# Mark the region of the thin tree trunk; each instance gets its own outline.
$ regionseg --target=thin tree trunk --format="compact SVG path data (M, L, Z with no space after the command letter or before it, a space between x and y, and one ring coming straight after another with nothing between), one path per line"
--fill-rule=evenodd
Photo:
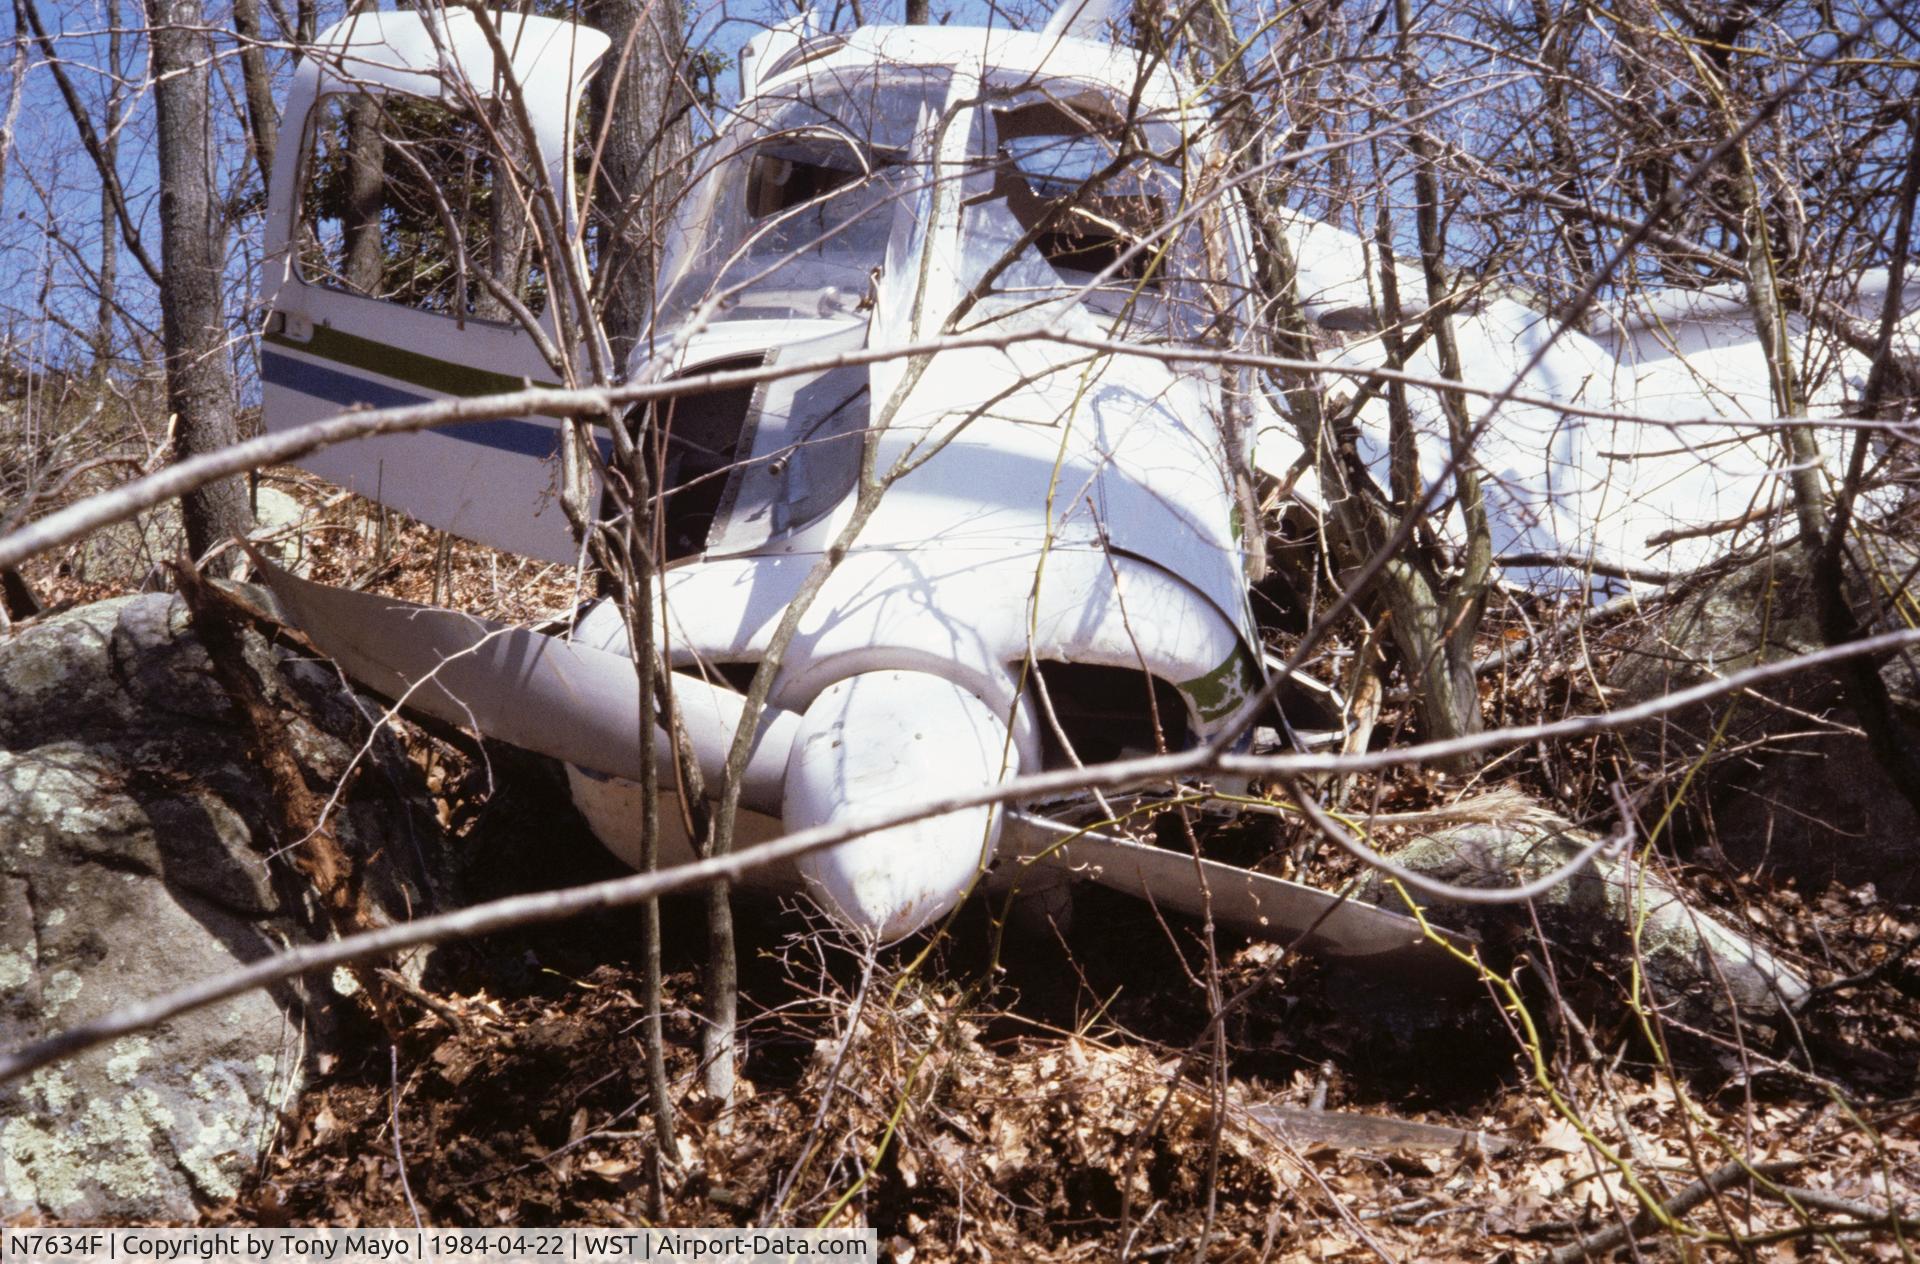
M360 293L377 296L381 288L383 265L381 210L384 197L384 149L379 102L371 96L361 96L349 107L347 123L347 202L344 219L345 253L345 281Z
M103 179L100 196L100 252L94 349L95 372L103 375L112 356L119 242L109 183ZM124 110L121 10L119 0L107 0L106 15L108 27L108 94L105 119L104 160L109 167L117 167L118 133Z
M689 140L685 120L689 103L676 72L685 58L679 6L667 0L596 0L587 7L587 20L612 38L615 64L603 69L590 86L594 136L600 147L598 176L590 197L597 248L596 294L616 373L621 370L648 327L656 300L656 269L661 225L678 194Z
M1383 570L1382 599L1392 614L1386 625L1400 652L1423 731L1456 736L1465 711L1477 731L1479 715L1470 661L1463 681L1472 708L1463 707L1461 675L1454 666L1446 612L1450 600L1439 572L1416 551L1410 549L1405 556L1393 558ZM1417 434L1403 383L1391 382L1385 390L1389 411L1391 492L1396 513L1411 513L1424 497L1424 483L1419 472ZM1383 189L1377 212L1376 240L1383 323L1383 340L1389 367L1403 369L1412 352L1402 333L1405 318L1386 194Z
M3 120L0 120L0 208L4 208L5 182L7 169L10 164L21 100L25 89L28 64L28 45L23 23L17 21L8 75L8 102Z
M660 820L660 791L654 745L657 738L655 714L662 695L672 687L657 671L654 637L651 498L643 455L632 463L639 482L636 508L629 538L631 597L628 613L631 647L637 667L641 713L638 719L645 749L642 753L642 871L658 869L658 835ZM663 975L660 906L658 899L642 902L641 911L644 1001L647 1029L644 1047L656 1142L664 1162L676 1161L675 1110L664 1056Z
M168 403L177 420L177 453L182 459L222 448L237 440L231 377L228 365L223 304L223 239L214 214L208 90L212 53L199 0L148 0L152 70L156 108L163 261L160 289ZM197 558L227 538L245 533L252 525L243 482L227 477L183 496L182 511L189 551Z
M233 19L239 47L252 150L264 189L270 180L274 159L279 118L272 92L271 80L264 47L258 0L233 0Z
M1767 229L1765 209L1750 151L1743 144L1736 153L1737 169L1732 183L1742 211L1749 299L1753 322L1768 370L1770 391L1777 414L1784 418L1805 418L1805 404L1797 379L1793 344L1787 314L1781 301L1771 237ZM1816 544L1825 535L1827 502L1817 443L1809 423L1785 426L1782 437L1792 468L1790 478L1798 521L1805 539Z
M684 52L679 6L664 0L594 0L586 9L587 20L611 37L616 53L589 88L593 138L597 148L596 178L589 199L596 250L595 301L611 355L609 371L620 375L649 328L655 306L660 227L679 190L688 137L684 120L689 104L677 74ZM733 1036L737 1019L737 970L730 898L724 883L707 892L706 1022L704 1028L705 1088L716 1100L727 1101L733 1092ZM656 505L642 459L630 473L641 504L632 505L635 537L629 550L628 617L644 697L652 707L655 685L651 563ZM657 904L643 906L643 962L649 1029L645 1052L655 1105L655 1137L669 1160L673 1157L673 1116L667 1088L660 1023L660 931ZM643 861L652 863L658 819L658 788L642 784L648 829L642 845ZM653 439L643 432L635 440L643 452Z
M1424 731L1430 740L1480 732L1482 720L1472 661L1473 650L1491 578L1493 555L1491 529L1471 443L1472 427L1461 392L1439 391L1453 456L1455 492L1466 536L1461 574L1447 586L1433 646L1423 648L1430 657L1410 666L1417 686ZM1445 241L1440 219L1440 191L1433 148L1420 123L1413 123L1408 143L1415 162L1416 226L1427 299L1427 324L1434 339L1440 376L1451 381L1462 381L1462 368L1448 303L1451 294L1444 267ZM1411 47L1412 17L1410 0L1395 0L1401 83L1407 113L1418 116L1424 104L1420 75ZM1454 771L1464 771L1476 761L1456 762Z
M1567 82L1570 71L1570 32L1580 29L1583 5L1556 15L1545 0L1532 0L1532 11L1542 47L1544 107L1540 117L1547 133L1549 168L1546 176L1569 202L1586 202L1581 181L1582 151L1575 139ZM1597 265L1591 222L1563 210L1559 218L1567 250L1576 270L1566 281L1572 293L1587 285Z
M1920 103L1909 109L1908 158L1898 200L1878 336L1861 401L1861 415L1873 420L1896 420L1901 409L1889 405L1895 335L1902 313L1902 299L1912 249L1916 202L1920 202ZM1815 586L1819 597L1823 638L1830 647L1856 640L1872 631L1856 616L1848 598L1848 542L1857 497L1862 488L1871 431L1855 432L1850 460L1823 540L1810 536L1805 543L1813 552ZM1920 753L1904 734L1886 684L1875 662L1860 660L1846 663L1837 672L1866 733L1869 750L1891 783L1901 791L1916 815L1920 817ZM1861 568L1863 586L1869 579L1866 567Z
M1409 549L1388 559L1375 576L1379 601L1392 613L1388 627L1406 663L1425 733L1435 739L1479 730L1480 716L1471 667L1471 647L1491 556L1477 485L1466 462L1462 462L1461 498L1468 516L1469 539L1488 546L1469 553L1469 573L1451 589ZM1286 409L1306 451L1311 454L1330 509L1326 521L1333 552L1345 567L1359 567L1391 545L1399 527L1358 453L1352 410L1335 417L1327 408L1321 383L1311 374L1280 374ZM1264 182L1250 180L1241 185L1251 224L1258 286L1264 302L1266 335L1276 355L1299 361L1316 358L1313 333L1299 299L1296 269L1276 205L1270 203ZM1238 42L1223 13L1203 4L1192 13L1194 38L1227 96L1219 115L1229 148L1239 163L1258 163L1260 122L1254 113ZM1444 279L1429 276L1430 292L1444 292ZM1464 424L1452 427L1456 445L1465 439ZM1394 267L1390 249L1383 252L1382 268ZM1429 185L1426 194L1437 205L1437 188ZM1449 376L1459 377L1457 350ZM1416 478L1409 497L1419 496ZM1439 233L1436 211L1431 232ZM1456 397L1451 406L1465 415Z
M530 244L528 227L534 215L530 202L534 179L527 157L531 150L513 113L498 102L492 123L500 150L487 155L492 177L487 194L487 229L484 258L469 258L467 267L485 270L515 301L527 298L527 267ZM491 288L483 287L473 295L473 312L479 319L504 322L514 320L514 308ZM468 197L460 202L471 205Z

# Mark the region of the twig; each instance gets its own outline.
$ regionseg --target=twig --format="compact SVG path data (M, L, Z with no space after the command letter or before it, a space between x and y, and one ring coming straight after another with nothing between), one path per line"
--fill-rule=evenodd
M402 1142L398 1109L399 1093L397 1063L397 1046L390 1043L390 1124L398 1173L402 1190L417 1230L423 1228L423 1221L411 1190Z
M1717 1168L1702 1180L1693 1182L1659 1205L1668 1218L1677 1220L1728 1187L1755 1176L1770 1177L1784 1174L1803 1164L1804 1160L1780 1160L1757 1163L1734 1161ZM1597 1256L1603 1256L1628 1242L1652 1232L1659 1227L1659 1220L1648 1210L1642 1210L1631 1222L1612 1224L1593 1234L1555 1250L1545 1257L1545 1264L1570 1264Z
M1734 517L1691 527L1672 529L1655 533L1647 537L1646 543L1651 548L1739 529L1745 526L1770 519L1784 512L1784 506L1769 504Z
M847 1060L856 1045L865 1014L865 1005L875 966L874 948L868 946L863 957L859 982L847 1009L847 1027L820 1093L820 1100L808 1132L803 1142L801 1155L783 1179L771 1202L773 1210L768 1227L777 1225L786 1213L790 1195L810 1165L818 1149L820 1134L824 1126Z
M1772 1186L1760 1183L1756 1188L1760 1195L1791 1205L1798 1205L1832 1213L1851 1216L1861 1220L1871 1220L1889 1217L1892 1212L1838 1196L1827 1191L1795 1186Z
M1642 609L1650 597L1629 592L1598 606L1579 609L1540 632L1505 644L1493 652L1474 659L1473 670L1476 677L1489 675L1534 652L1549 635L1570 634ZM1387 693L1386 700L1398 704L1406 703L1412 695L1404 686Z
M1906 938L1894 952L1868 969L1824 983L1812 988L1791 1009L1796 1014L1801 1014L1816 1003L1838 992L1871 984L1903 963L1920 945L1920 931L1915 931Z
M1668 571L1605 561L1581 554L1560 552L1521 552L1500 555L1493 560L1503 568L1570 568L1595 575L1660 585L1672 583L1676 575Z
M1920 1220L1887 1215L1872 1219L1847 1222L1811 1222L1737 1238L1739 1245L1748 1247L1768 1245L1804 1237L1842 1235L1897 1230L1908 1234L1920 1229Z
M473 1024L446 1002L407 979L401 972L390 968L381 968L374 973L393 989L412 1000L447 1024L450 1029L458 1033L465 1034L473 1030Z

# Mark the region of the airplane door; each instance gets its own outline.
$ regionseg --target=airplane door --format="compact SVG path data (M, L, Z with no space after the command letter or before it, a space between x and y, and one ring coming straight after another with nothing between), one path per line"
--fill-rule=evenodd
M490 13L504 59L472 10L436 16L366 11L328 29L298 66L280 134L270 194L262 299L268 314L260 354L264 426L282 431L360 406L382 408L561 384L566 377L543 352L529 322L559 348L555 307L565 300L526 203L539 170L562 203L571 202L571 124L586 80L609 44L600 32L549 19ZM559 499L561 421L551 417L502 415L409 434L371 437L316 452L299 463L330 481L462 537L536 558L570 562L577 554ZM532 127L531 152L505 87L517 82Z

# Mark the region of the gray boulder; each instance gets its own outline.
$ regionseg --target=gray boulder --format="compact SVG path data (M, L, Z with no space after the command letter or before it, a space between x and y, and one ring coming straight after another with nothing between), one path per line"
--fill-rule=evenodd
M1736 697L1693 709L1629 734L1635 756L1643 762L1682 771L1699 762L1680 821L1689 837L1743 869L1792 876L1817 885L1836 879L1850 885L1871 882L1893 899L1920 896L1920 819L1861 734L1861 718L1842 674L1816 670L1764 687L1759 696ZM1609 675L1615 706L1629 705L1759 664L1783 660L1824 646L1811 562L1804 548L1788 546L1753 564L1709 580L1640 629ZM1896 540L1872 536L1849 562L1847 595L1860 625L1874 632L1905 626L1900 611L1914 608L1917 552ZM1920 752L1920 666L1911 654L1874 664L1892 702L1896 740Z
M249 762L248 743L176 596L146 594L94 604L28 627L0 644L0 1047L13 1047L261 957L316 933L320 919L291 866L268 857L278 846L262 779ZM72 1222L186 1218L240 1193L303 1081L304 1053L327 1020L325 998L287 988L242 995L0 1087L0 1218L34 1213ZM380 735L339 809L338 836L351 853L379 858L368 878L385 905L420 909L433 903L421 880L442 860L432 819L409 789L411 768L391 740ZM245 653L312 785L322 791L340 777L370 731L366 703L341 687L336 673L248 633Z
M75 577L85 581L133 586L159 582L163 562L179 556L186 544L177 503L169 502L147 513L137 515L97 531L85 539L69 557Z

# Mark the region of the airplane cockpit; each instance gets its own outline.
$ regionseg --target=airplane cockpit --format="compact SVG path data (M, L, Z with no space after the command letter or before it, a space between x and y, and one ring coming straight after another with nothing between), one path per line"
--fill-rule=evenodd
M1176 122L1152 116L1115 90L1016 73L957 77L950 67L888 63L814 67L805 77L769 86L741 106L724 144L676 218L665 255L668 284L658 319L667 324L698 314L709 321L845 319L872 309L883 270L909 261L938 219L951 221L959 328L1036 312L1057 320L1063 299L1097 317L1110 337L1197 343L1222 329L1243 269L1236 244L1226 239L1220 208L1201 204L1189 146Z

